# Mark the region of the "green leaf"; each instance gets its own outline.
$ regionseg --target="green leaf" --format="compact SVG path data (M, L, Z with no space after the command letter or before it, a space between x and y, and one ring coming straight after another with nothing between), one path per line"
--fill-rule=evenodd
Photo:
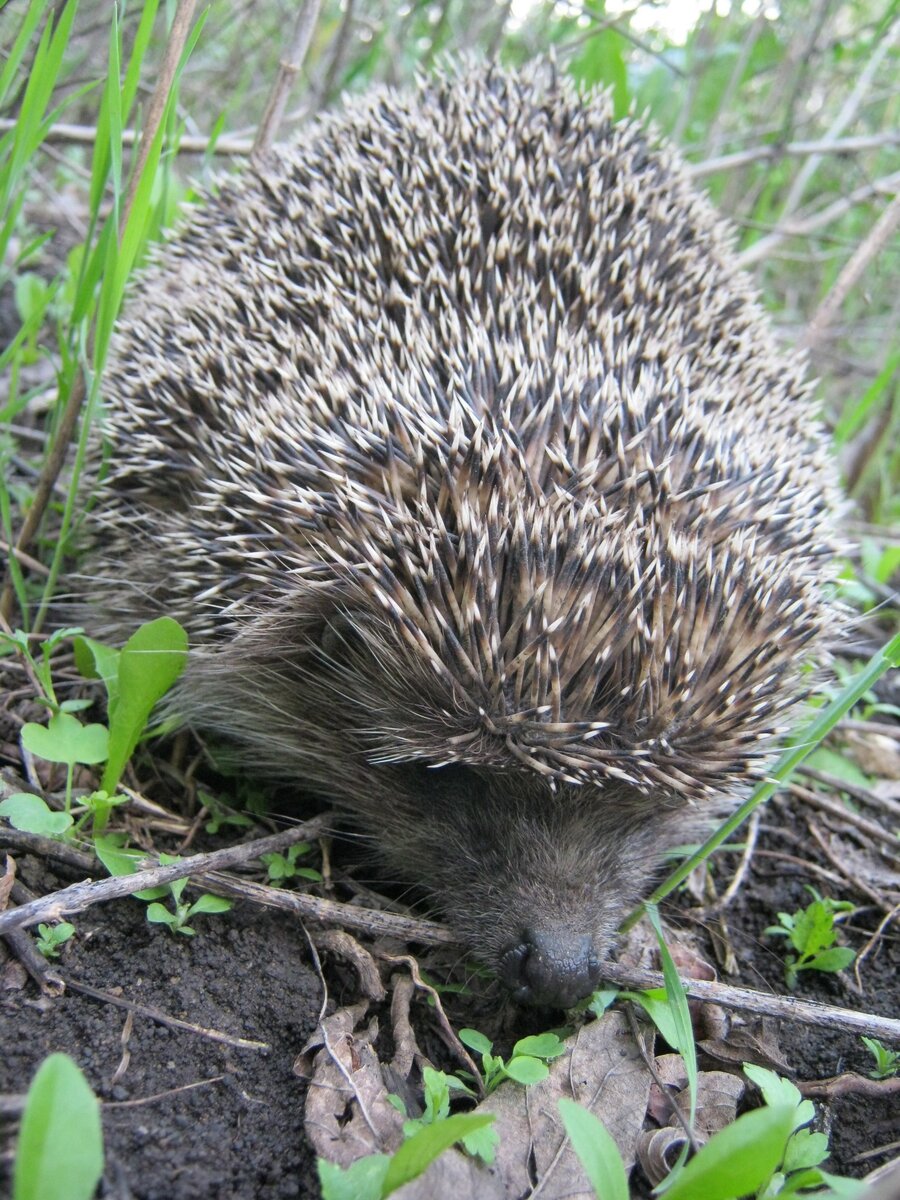
M32 754L51 762L63 763L69 766L76 764L94 764L106 760L109 748L109 734L106 727L98 724L84 725L68 712L58 712L51 717L46 727L35 723L27 723L21 730L22 743Z
M230 910L233 906L233 902L227 899L209 894L203 894L190 907L190 912L191 916L197 913L222 913Z
M571 1099L563 1098L557 1103L566 1132L594 1190L598 1200L629 1200L629 1190L627 1174L617 1144L601 1121L592 1113Z
M566 1052L566 1047L563 1041L554 1033L544 1033L546 1034L528 1036L519 1040L514 1046L512 1052L513 1057L523 1055L543 1059L552 1059L560 1056Z
M107 694L109 712L115 708L118 698L118 668L120 651L88 637L80 636L72 640L76 667L83 677L89 679L102 678Z
M599 1017L614 1003L619 994L619 990L615 988L597 990L591 997L587 1008L594 1016Z
M768 1181L783 1159L788 1138L793 1128L794 1110L791 1106L761 1108L744 1114L732 1124L717 1132L695 1157L686 1164L676 1180L664 1193L666 1200L732 1200L755 1191Z
M766 1104L771 1107L792 1105L798 1109L803 1102L801 1092L791 1081L780 1076L776 1072L755 1064L743 1063L742 1068L744 1073L759 1089ZM808 1120L812 1120L814 1110L809 1112Z
M546 1078L549 1074L549 1069L544 1062L532 1057L519 1055L512 1057L505 1067L505 1074L510 1078L523 1085L527 1085L539 1082Z
M384 1180L383 1195L387 1196L393 1191L422 1174L439 1155L462 1138L493 1123L494 1114L463 1114L451 1116L426 1127L403 1143L391 1158Z
M0 816L5 817L13 828L45 837L61 837L74 822L70 814L51 810L42 798L30 793L15 793L0 803Z
M787 1173L818 1166L829 1155L828 1138L824 1133L801 1129L793 1134L788 1143L782 1168Z
M486 1127L466 1135L461 1140L465 1149L470 1155L480 1157L485 1164L490 1165L494 1162L499 1141L499 1133L492 1127Z
M812 955L832 945L835 939L833 915L821 901L815 901L804 910L795 915L793 927L790 939L795 949L803 955Z
M490 1054L492 1049L492 1042L484 1035L476 1030L468 1028L463 1028L459 1030L459 1037L463 1044L481 1054Z
M41 1064L28 1092L18 1145L13 1180L13 1200L89 1200L93 1197L103 1169L102 1135L98 1103L78 1066L68 1055L57 1053L50 1056Z
M144 625L127 641L120 654L118 669L118 699L110 709L109 758L100 787L112 794L156 703L169 689L184 670L187 650L187 637L181 626L171 618L163 617Z
M175 915L163 905L157 902L149 904L146 911L147 920L153 923L158 923L172 926L176 920Z
M142 851L123 847L124 834L110 834L94 837L94 851L112 876L123 876L134 873L140 869L140 860L146 857ZM159 899L172 893L169 885L160 885L156 887L138 890L132 894L137 898L145 901Z
M640 993L624 992L619 993L622 997L633 1001L643 1008L666 1042L673 1047L677 1046L678 1032L673 1013L664 988L653 988Z
M359 1159L346 1169L320 1158L316 1162L323 1200L380 1200L384 1194L384 1180L390 1161L389 1156L382 1154L372 1154Z
M851 964L855 957L855 952L847 947L835 947L816 954L811 960L800 964L799 969L812 969L832 973L842 970Z

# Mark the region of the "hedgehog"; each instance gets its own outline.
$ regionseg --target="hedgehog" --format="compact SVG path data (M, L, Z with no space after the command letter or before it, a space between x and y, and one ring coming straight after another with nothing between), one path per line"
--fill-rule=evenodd
M337 804L399 878L413 884L521 1003L566 1008L596 989L623 914L640 898L662 856L696 819L738 802L760 775L839 613L832 589L839 491L800 356L779 350L749 280L735 267L732 232L692 184L673 150L636 119L616 120L608 94L584 95L553 72L469 68L405 91L379 90L312 124L303 138L217 186L144 271L120 321L105 382L105 442L93 506L92 621L114 635L165 612L187 626L193 650L173 703L183 722L227 740L250 771Z

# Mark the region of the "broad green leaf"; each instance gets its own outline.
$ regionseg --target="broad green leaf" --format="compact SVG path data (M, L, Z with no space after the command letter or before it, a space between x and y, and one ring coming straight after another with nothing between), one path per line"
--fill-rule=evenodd
M754 1192L769 1180L783 1159L788 1138L793 1129L794 1109L790 1106L763 1107L742 1115L732 1124L717 1132L695 1157L686 1164L673 1184L664 1191L665 1200L732 1200Z
M73 640L74 655L76 667L83 677L89 679L101 678L107 691L108 708L110 712L115 708L118 698L118 670L120 651L85 636L79 636Z
M558 1057L566 1052L566 1046L556 1034L552 1033L528 1036L519 1040L514 1046L512 1053L513 1057L522 1055L545 1059L550 1059Z
M426 1127L403 1143L391 1158L384 1180L383 1196L387 1196L393 1191L422 1174L439 1155L462 1138L493 1123L494 1115L473 1113L452 1116Z
M463 1044L481 1054L490 1054L492 1049L492 1042L484 1035L476 1030L468 1028L463 1028L459 1030L459 1037Z
M834 947L815 955L810 962L801 964L801 970L810 968L824 972L837 972L844 969L854 961L855 952L847 947Z
M744 1073L759 1089L766 1104L773 1107L793 1105L798 1111L804 1104L800 1091L791 1081L764 1067L750 1063L743 1063L742 1068ZM811 1102L806 1102L810 1106L804 1110L804 1115L808 1112L805 1120L811 1120L814 1115L814 1110Z
M372 1154L358 1160L346 1169L320 1158L316 1162L323 1200L380 1200L384 1194L384 1181L390 1160L389 1156L382 1154Z
M499 1141L499 1135L496 1129L492 1127L486 1127L466 1135L461 1140L465 1149L470 1155L480 1157L488 1166L494 1162Z
M110 710L110 734L109 757L101 784L103 789L112 794L156 703L169 689L184 670L187 650L187 635L177 622L166 616L143 625L127 642L120 653L118 672L118 700Z
M40 1066L28 1092L17 1150L13 1181L13 1200L89 1200L93 1197L103 1169L103 1144L98 1102L78 1067L68 1055L57 1053L50 1056Z
M627 1175L618 1146L601 1121L592 1113L571 1099L563 1098L557 1103L566 1132L594 1190L598 1200L629 1200L629 1189Z
M233 907L233 903L228 899L208 894L199 896L198 900L191 905L191 916L197 913L220 913L228 911Z
M23 726L21 733L22 742L31 753L45 760L69 765L80 764L95 764L107 759L109 748L109 734L106 727L98 724L84 725L68 712L58 712L51 717L46 727L32 722Z
M157 902L153 902L148 905L146 912L147 920L153 923L159 923L169 925L173 924L175 920L175 915L163 905Z
M523 1085L533 1084L541 1081L549 1076L549 1069L544 1062L532 1057L518 1055L512 1057L505 1068L505 1074L510 1078Z
M793 1134L788 1143L782 1169L787 1173L817 1166L829 1156L828 1137L824 1133L801 1129Z
M661 988L653 988L640 993L624 992L620 994L625 998L632 1000L643 1008L664 1039L673 1047L677 1047L678 1033L674 1017L665 989Z
M31 793L15 793L0 803L0 816L5 817L13 828L45 837L61 837L74 822L70 814L51 810L42 798Z

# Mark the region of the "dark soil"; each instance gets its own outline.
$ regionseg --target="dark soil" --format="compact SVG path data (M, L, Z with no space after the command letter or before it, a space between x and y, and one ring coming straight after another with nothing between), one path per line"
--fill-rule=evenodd
M77 1061L102 1103L106 1164L101 1196L118 1200L284 1200L319 1195L314 1159L303 1129L304 1082L292 1074L292 1061L317 1023L321 996L319 981L308 965L308 948L301 928L288 917L259 912L242 903L226 914L196 917L197 936L172 935L165 927L148 925L142 902L128 900L95 907L73 920L78 931L60 962L65 976L212 1031L268 1044L268 1050L240 1048L136 1014L131 1025L127 1011L70 990L59 999L42 999L33 980L22 984L9 962L0 971L0 1093L22 1093L43 1057L54 1051L66 1051ZM0 1195L6 1194L12 1147L8 1126L2 1148ZM19 858L19 875L33 887L39 873L33 860Z

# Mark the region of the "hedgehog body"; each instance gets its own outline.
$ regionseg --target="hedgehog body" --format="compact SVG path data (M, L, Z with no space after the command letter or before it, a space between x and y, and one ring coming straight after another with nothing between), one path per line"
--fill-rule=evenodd
M100 488L93 576L116 578L95 593L111 632L128 632L138 620L168 612L186 624L195 648L176 701L184 720L229 737L253 768L338 802L358 819L400 877L418 883L520 1000L566 1005L592 989L621 914L639 895L662 851L684 837L685 814L742 796L769 755L805 662L836 615L829 595L837 489L799 363L779 352L747 281L731 264L730 236L669 151L633 122L615 122L605 97L585 101L564 83L479 71L408 94L379 93L316 125L302 143L223 185L146 271L120 325L107 382L108 473Z

